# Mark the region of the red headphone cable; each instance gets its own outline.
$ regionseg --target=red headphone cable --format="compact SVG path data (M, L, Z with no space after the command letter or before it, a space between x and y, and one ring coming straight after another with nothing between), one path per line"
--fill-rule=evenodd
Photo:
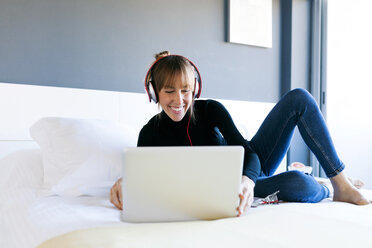
M190 144L190 146L194 146L192 144L191 138L189 132L189 127L191 119L191 114L188 121L187 129L187 133Z

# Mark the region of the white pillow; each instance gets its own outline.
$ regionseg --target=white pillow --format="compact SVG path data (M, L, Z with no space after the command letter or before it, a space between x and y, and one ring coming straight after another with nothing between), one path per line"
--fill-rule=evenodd
M124 147L136 146L137 138L136 132L128 126L109 121L66 118L50 117L46 117L41 119L31 126L30 131L31 136L39 145L42 151L43 164L44 168L44 188L53 194L76 196L86 194L91 194L92 188L106 187L112 184L120 175L121 171L122 151Z
M42 186L43 182L43 175L42 158L40 149L31 149L27 150L22 150L11 153L6 156L0 160L0 190L5 192L12 189L23 189L25 188L38 189Z

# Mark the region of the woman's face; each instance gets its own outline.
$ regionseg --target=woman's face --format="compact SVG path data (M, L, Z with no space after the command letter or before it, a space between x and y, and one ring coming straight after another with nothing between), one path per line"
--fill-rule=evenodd
M182 81L182 77L180 75L177 80L174 82L173 86L167 86L161 89L158 95L159 97L159 103L165 112L173 121L177 122L181 121L187 112L192 103L192 97L193 93L190 87L185 87Z

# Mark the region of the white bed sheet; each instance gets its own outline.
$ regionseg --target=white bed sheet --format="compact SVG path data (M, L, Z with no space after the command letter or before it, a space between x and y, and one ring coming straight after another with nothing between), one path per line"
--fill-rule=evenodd
M41 243L56 236L76 230L98 227L126 226L125 232L133 242L127 245L131 247L146 247L150 243L152 247L164 247L164 243L171 247L203 247L207 246L226 247L226 244L257 247L315 247L353 247L370 245L371 241L372 221L372 205L366 206L356 206L351 204L336 202L326 199L317 204L283 203L276 205L268 205L250 209L246 216L239 218L224 219L213 221L202 221L174 223L144 224L128 224L120 221L120 212L109 201L109 185L101 188L95 188L94 196L69 197L65 196L41 196L42 170L40 150L17 151L0 161L0 247L23 248L35 247ZM364 190L365 194L372 200L372 191Z
M233 244L242 243L253 244L257 247L268 247L274 245L278 247L304 247L312 247L317 244L321 247L328 245L335 247L353 247L370 244L370 234L372 230L372 206L356 206L351 204L332 202L329 198L317 204L283 203L252 208L246 216L239 218L225 219L214 221L201 221L178 223L168 223L151 224L151 228L146 224L132 224L120 222L120 212L108 202L108 187L102 196L90 197L62 197L58 196L38 197L36 189L16 189L2 192L0 196L0 202L4 203L1 210L2 216L1 242L0 247L34 247L55 236L76 230L95 227L123 225L129 226L127 233L137 239L136 244L140 247L151 241L151 247L161 247L164 242L160 242L159 236L167 237L170 243L179 242L185 247L201 247L209 242L220 247L229 242ZM372 195L372 191L363 191L367 194ZM225 240L220 243L215 241L221 239ZM200 237L200 231L204 233Z

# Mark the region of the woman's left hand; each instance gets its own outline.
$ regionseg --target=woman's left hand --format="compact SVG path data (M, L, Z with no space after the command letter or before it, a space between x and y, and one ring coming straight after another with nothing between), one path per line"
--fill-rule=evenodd
M241 193L239 194L240 202L238 209L237 207L238 213L238 217L245 214L251 206L253 202L254 198L254 188L255 184L251 179L244 175L242 176L241 187Z

